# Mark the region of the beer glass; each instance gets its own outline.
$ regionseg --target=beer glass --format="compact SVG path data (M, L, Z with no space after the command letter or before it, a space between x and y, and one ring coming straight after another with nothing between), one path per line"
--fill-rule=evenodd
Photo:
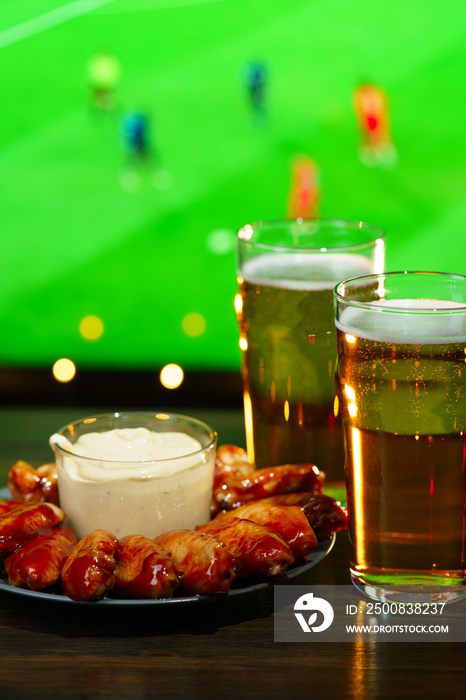
M346 459L345 464L351 550L351 575L356 586L373 597L388 600L395 589L427 591L430 600L466 596L464 503L465 494L466 362L466 277L453 274L422 272L394 272L344 281L335 287L335 297L338 356L336 382L342 413Z
M362 222L327 220L298 220L260 222L244 226L238 233L238 292L235 303L240 332L246 435L249 460L259 468L289 463L313 463L326 473L329 483L343 482L343 445L334 378L336 350L333 310L333 288L336 283L351 276L383 271L384 251L384 235L380 229Z

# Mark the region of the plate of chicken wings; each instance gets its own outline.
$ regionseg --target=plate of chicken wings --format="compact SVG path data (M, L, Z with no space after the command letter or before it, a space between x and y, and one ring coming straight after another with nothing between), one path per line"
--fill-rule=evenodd
M0 590L48 602L99 606L182 605L219 601L253 592L296 577L318 564L332 550L336 532L347 527L346 511L340 503L322 492L325 475L313 465L286 465L256 471L249 463L245 451L235 446L225 445L218 448L214 479L211 520L192 529L166 531L154 539L135 534L118 539L106 530L94 530L79 541L65 523L66 515L60 507L55 465L44 465L36 469L21 461L9 469L7 487L0 490Z

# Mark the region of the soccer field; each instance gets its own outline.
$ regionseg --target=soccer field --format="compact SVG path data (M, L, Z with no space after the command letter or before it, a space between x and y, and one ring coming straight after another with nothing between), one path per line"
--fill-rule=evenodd
M421 269L466 273L466 139L463 77L466 73L466 28L461 1L393 0L384 7L359 0L255 0L78 0L66 3L55 0L0 0L0 69L3 105L0 138L0 217L1 323L0 366L50 367L58 357L70 357L78 368L153 368L173 361L185 368L234 369L240 366L233 302L235 290L235 231L249 221L286 217L293 158L303 153L317 162L322 183L321 216L365 220L387 231L387 269ZM354 88L363 79L379 84L389 96L392 136L399 157L394 168L365 167L358 157L359 138L352 100ZM90 58L104 48L116 55L121 67L115 110L97 114L88 101L87 68ZM121 141L121 117L136 110L148 114L153 160L137 179L128 177ZM261 125L253 121L243 73L250 60L265 63L268 77L267 121ZM81 321L90 316L102 320L94 339L83 338Z

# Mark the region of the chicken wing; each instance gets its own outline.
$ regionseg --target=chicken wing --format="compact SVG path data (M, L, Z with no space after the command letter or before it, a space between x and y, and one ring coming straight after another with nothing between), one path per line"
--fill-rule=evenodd
M250 464L246 451L243 449L234 445L226 444L218 447L215 460L214 481L214 490L221 484L226 482L232 478L243 478L254 471L254 465Z
M7 499L0 499L0 518L5 514L16 508L21 505L23 504L19 502Z
M127 535L120 540L115 554L116 566L114 572L115 580L114 591L127 598L150 599L169 598L173 596L173 592L179 585L179 577L169 552L149 538L141 535Z
M10 585L22 588L28 588L35 591L39 591L53 584L59 579L64 560L71 552L77 543L76 537L72 531L62 526L56 526L51 532L33 537L7 558L4 564Z
M48 503L30 503L28 504L22 504L3 515L0 519L0 550L13 552L19 547L24 544L35 535L51 529L54 526L65 519L65 514L58 506Z
M248 501L258 499L277 494L308 491L314 493L320 493L325 476L314 464L300 464L298 465L284 465L256 470L244 477L232 476L227 478L225 482L219 484L214 488L211 511L214 515L221 510L230 510Z
M108 531L98 529L87 534L77 545L64 564L61 576L64 594L76 601L83 601L96 600L102 597L107 591L111 590L114 584L115 554L118 544L117 538Z
M222 542L236 559L238 566L237 576L242 579L247 578L272 578L282 575L288 566L294 562L294 556L290 548L282 538L274 531L267 527L245 519L231 518L232 519L219 520L215 519L204 525L198 526L195 530L212 535Z
M46 501L59 505L58 484L58 480L56 466L54 463L41 465L37 470L24 461L20 460L8 470L7 485L14 500L28 503L33 502Z
M58 487L58 477L57 468L55 463L48 463L50 464L45 464L37 468L37 474L40 478L41 484L42 499L48 502L60 505Z
M261 501L272 504L295 505L300 505L309 523L313 529L317 537L318 541L327 540L333 533L348 528L348 523L347 512L340 502L329 496L324 494L316 494L308 493L304 494L295 493L272 496Z
M347 512L340 502L327 495L321 494L310 494L303 499L301 506L304 513L315 532L319 541L328 539L333 533L348 528L348 521Z
M348 529L348 516L346 510L341 503L330 496L322 493L289 493L262 499L262 502L266 502L271 504L296 505L300 505L319 542L327 540L333 533Z
M248 503L233 510L218 514L214 521L231 518L243 518L268 527L278 533L289 546L295 558L300 559L305 557L317 548L317 538L301 507L297 505L285 505L269 503L265 499Z
M227 592L236 577L235 564L235 559L223 543L211 535L193 530L184 529L168 531L158 536L154 541L170 551L175 565L181 576L180 594L189 595L207 595L217 592Z

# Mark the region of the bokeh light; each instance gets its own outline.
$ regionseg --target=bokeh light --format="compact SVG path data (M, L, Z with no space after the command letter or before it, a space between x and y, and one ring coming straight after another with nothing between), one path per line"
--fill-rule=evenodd
M65 358L61 358L54 363L52 370L53 375L56 380L62 383L66 383L70 381L75 377L76 373L76 367L74 363L69 359Z
M206 239L206 246L209 251L214 254L219 255L227 254L234 250L236 242L235 234L231 231L227 229L218 229L210 232Z
M98 316L93 315L89 315L81 319L79 326L79 331L82 337L86 340L90 341L94 341L100 338L104 331L104 325L102 321Z
M182 323L182 328L184 333L189 336L193 337L197 337L201 335L205 332L206 328L206 322L205 318L201 313L193 312L188 314L183 318Z
M160 373L160 381L162 385L166 388L170 389L174 389L180 386L183 381L184 377L184 373L181 367L176 364L172 363L163 367Z

